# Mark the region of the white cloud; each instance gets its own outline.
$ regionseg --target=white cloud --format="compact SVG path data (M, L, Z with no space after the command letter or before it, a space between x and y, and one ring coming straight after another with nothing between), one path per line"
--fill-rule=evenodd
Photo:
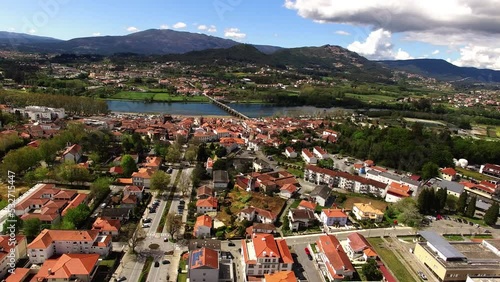
M8 31L13 32L16 30L15 28L11 27L8 29Z
M401 60L408 59L412 59L409 53L399 48L397 52L394 52L394 47L391 40L392 35L391 32L381 29L377 29L369 34L364 42L356 41L347 46L349 50L357 53L370 59L376 60L393 59Z
M200 25L196 28L199 30L200 30L204 31L208 29L209 28L205 25Z
M341 30L337 30L336 32L335 30L335 34L346 36L350 35L350 33L346 31Z
M33 34L37 32L35 29L30 29L27 31L29 34Z
M500 48L492 48L485 46L478 46L468 45L460 49L460 58L452 62L454 64L458 66L471 66L479 68L500 69Z
M160 27L160 29L167 29L170 27L168 25L164 24L163 23Z
M187 25L183 22L178 22L172 26L174 27L172 28L178 29L182 29L186 28Z
M227 28L229 29L225 29L224 34L225 37L231 38L236 40L240 40L245 38L246 36L246 34L241 32L238 28Z
M130 32L138 32L139 30L139 29L133 26L131 26L126 29L126 30Z
M101 33L100 32L96 32L91 35L93 36L101 36Z
M211 25L207 30L207 32L212 33L218 32L217 31L216 27L215 25Z
M436 50L432 52L432 55L436 55L440 53L440 50Z

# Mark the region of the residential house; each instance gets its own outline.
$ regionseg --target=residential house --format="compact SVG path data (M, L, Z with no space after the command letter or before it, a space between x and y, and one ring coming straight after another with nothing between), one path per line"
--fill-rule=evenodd
M275 223L277 218L277 215L276 215L270 211L258 208L253 207L249 207L240 211L239 216L238 214L239 220L246 220L251 222L254 221L264 223Z
M285 199L289 199L292 198L297 191L299 189L293 184L284 184L280 189L280 191L279 196Z
M197 199L206 199L209 197L215 196L214 195L214 190L211 188L205 185L203 185L197 189Z
M383 221L384 213L378 209L374 207L373 207L371 203L354 203L353 206L352 211L356 218L356 219L361 220L371 220L375 222L379 222Z
M253 160L252 165L252 170L256 172L267 172L272 171L272 169L271 165L267 162L261 159L256 158L256 159Z
M151 178L154 173L155 172L151 169L147 168L140 168L138 172L134 172L132 175L132 184L135 186L146 188L150 188L151 180Z
M100 260L99 261L100 256L97 254L86 254L66 253L55 259L49 259L44 261L43 264L31 281L52 281L59 282L68 281L91 282L98 268Z
M18 261L23 258L27 257L27 240L25 236L18 235L12 237L12 239L10 235L0 235L0 279L4 277L7 274L8 270L13 268L12 265L15 266Z
M216 191L221 191L226 190L230 181L229 179L228 172L224 170L215 170L217 171L213 171L213 186Z
M198 199L196 203L197 213L202 214L209 212L217 212L218 202L216 198L214 197L209 197L205 199Z
M7 282L28 282L31 280L28 280L29 278L33 276L32 270L27 268L24 268L16 267L12 273L2 281Z
M333 226L337 227L346 225L348 217L346 213L345 213L343 209L323 209L320 215L320 219L322 224L328 226Z
M121 222L125 222L129 220L131 215L132 208L122 207L118 208L114 208L109 207L102 209L100 215L102 218L114 220L120 220Z
M297 157L297 153L295 151L292 147L286 147L285 150L285 155L289 158L295 158Z
M212 174L213 166L214 162L212 158L208 157L207 161L205 165L205 168L208 174L210 175Z
M294 208L290 209L288 213L289 225L291 231L298 231L304 229L306 229L314 224L317 220L315 216L314 212L308 209L297 209L299 208L293 209Z
M151 169L153 171L157 171L160 169L162 162L162 158L160 157L153 156L149 156L146 158L146 162L143 165L143 167Z
M268 223L260 223L254 222L252 226L248 227L246 230L246 235L249 236L250 236L256 233L262 233L271 234L275 232L276 230L276 228L274 224Z
M121 199L120 206L121 208L125 208L134 209L138 204L138 200L136 195L132 195L130 194L126 196L125 196Z
M242 240L241 253L242 251L242 258L244 262L244 273L248 276L262 277L266 274L274 273L280 271L291 271L294 261L287 244L284 239L275 239L273 235L269 234L253 234L251 239L247 240Z
M311 151L307 149L303 149L301 155L301 156L307 164L315 164L317 163L317 159Z
M52 230L44 229L27 247L27 253L31 263L38 264L42 263L54 255L58 255L71 253L88 254L98 254L104 257L108 255L112 248L111 241L112 243L111 236L107 235L100 235L98 230Z
M409 186L407 185L401 184L397 182L393 182L388 186L386 195L385 200L387 202L393 203L398 201L403 198L410 197L412 192Z
M309 210L315 212L317 205L317 203L308 201L307 200L303 200L299 203L298 208L299 209L304 209Z
M195 225L194 224L193 236L197 238L201 238L210 237L211 233L212 223L213 221L211 217L207 215L200 215L202 216L198 216Z
M264 281L262 282L297 282L298 280L293 271L278 271L280 272L275 272L271 274L265 274L264 277Z
M309 195L315 202L321 206L326 206L326 202L327 202L330 195L331 189L327 187L329 186L323 185L319 185L315 187L315 188Z
M210 281L219 281L219 251L208 248L202 248L200 249L191 251L189 255L189 281L195 282Z
M347 235L347 242L346 247L347 253L352 260L356 259L357 260L361 259L366 262L368 259L377 259L377 254L373 248L363 235L357 232Z
M120 220L107 219L99 217L97 217L92 226L92 230L96 230L102 235L107 235L118 236L120 231L121 225L121 224Z
M123 192L124 197L131 196L133 196L132 195L136 197L138 201L141 201L143 197L144 191L144 187L141 187L133 185L128 185L124 187Z
M68 162L79 163L80 160L82 156L82 150L81 146L77 144L73 144L73 145L69 147L63 152L62 157L63 161Z
M329 155L325 150L318 146L315 146L313 149L313 153L315 157L319 160L323 160L329 158Z
M317 249L319 253L318 257L324 264L327 270L326 275L330 281L339 281L350 278L354 275L355 270L350 260L339 241L334 235L324 235L320 236L316 242Z
M451 181L455 180L457 176L456 170L452 168L448 167L447 167L440 170L440 175L444 180Z
M444 180L438 180L432 185L438 189L446 189L448 195L450 195L454 196L458 198L460 195L464 190L464 185L460 183L452 181Z

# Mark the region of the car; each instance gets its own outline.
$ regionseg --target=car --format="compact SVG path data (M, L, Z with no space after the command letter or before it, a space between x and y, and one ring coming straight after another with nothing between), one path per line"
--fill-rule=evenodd
M142 226L143 228L147 228L151 227L151 223L143 223Z
M306 254L309 255L310 255L310 251L307 247L304 249Z
M185 203L185 201L184 200L180 200L179 203L184 205Z
M492 232L489 230L484 230L484 233L490 234Z
M160 265L161 264L157 261L155 261L154 267L159 267Z
M170 264L170 261L165 259L162 261L162 264Z
M168 242L168 238L166 237L164 237L163 240L164 242Z
M170 166L167 170L167 173L170 174L174 171L173 170Z
M474 223L470 221L469 224L470 226L474 226Z
M423 280L427 280L427 278L425 274L421 271L416 272L418 273L419 277Z
M150 218L145 218L144 220L143 218L143 223L151 223L152 221L152 219Z
M229 241L228 244L228 246L233 247L236 245L231 241Z
M124 281L128 279L124 276L121 277L117 278L116 277L115 281L118 282Z
M155 213L156 211L156 209L154 208L150 208L149 211L149 213Z
M100 206L102 208L104 208L108 205L106 203L102 203Z

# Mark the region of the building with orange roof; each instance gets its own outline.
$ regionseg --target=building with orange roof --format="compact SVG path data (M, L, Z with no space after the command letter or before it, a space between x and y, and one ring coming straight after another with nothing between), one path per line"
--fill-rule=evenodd
M197 238L201 238L210 237L213 221L211 217L207 215L200 215L202 216L198 216L195 225L194 224L193 236Z
M31 263L38 264L42 263L47 259L55 255L73 253L97 254L103 256L107 256L111 250L111 236L107 235L100 235L98 230L55 230L44 229L40 233L27 247L27 253Z
M280 191L279 196L283 198L288 199L292 198L298 189L298 187L293 184L289 183L287 183L280 188Z
M347 222L347 215L344 211L343 209L323 209L320 215L320 219L321 223L327 226L334 226L338 227L341 226L345 226Z
M205 185L201 186L197 189L197 199L205 199L214 195L214 189Z
M261 277L265 275L280 271L291 271L293 263L294 262L285 239L275 239L273 235L269 234L253 234L251 239L242 240L242 257L245 264L244 269L246 276L252 276Z
M251 206L240 211L238 215L239 220L246 220L251 222L254 221L262 223L271 223L269 224L276 222L277 216L278 215L276 215L270 211L258 208Z
M409 186L407 185L396 182L391 182L387 189L387 192L385 197L385 201L388 202L393 203L399 201L400 199L410 197L412 192Z
M285 155L289 158L295 158L297 157L297 153L295 151L292 147L286 147L285 150Z
M85 203L86 200L88 195L87 194L79 193L76 197L71 200L66 207L62 212L62 216L65 216L67 212L69 209L78 207L80 204Z
M265 274L264 277L264 282L297 282L297 278L294 273L293 271L280 271L270 274Z
M189 275L190 281L196 282L207 281L219 281L219 252L215 250L203 247L197 250L192 251L189 256Z
M354 203L353 206L352 211L356 218L356 219L361 220L371 220L375 222L380 222L383 220L384 214L383 212L376 208L371 205L371 203Z
M306 209L310 210L314 212L317 206L317 203L311 202L312 201L303 200L299 203L298 208L299 209Z
M147 188L151 187L150 186L150 182L151 178L155 171L149 168L140 168L138 172L134 172L132 175L132 184L135 186Z
M216 198L214 197L209 197L205 199L199 199L196 203L197 213L202 214L208 212L217 212L218 202Z
M327 270L327 276L330 281L337 281L352 277L355 271L355 270L350 260L339 241L334 235L323 235L318 238L316 244L318 251L318 258L322 260Z
M377 254L373 248L363 235L357 232L347 235L347 243L346 247L347 253L352 260L358 259L361 257L366 261L369 259L377 259Z
M207 161L205 165L206 170L209 175L212 174L214 161L212 158L208 157Z
M74 144L66 149L63 153L62 156L62 160L66 162L69 161L74 163L78 163L82 156L82 149L80 145L76 144Z
M483 174L484 174L495 177L496 178L500 178L500 165L495 164L491 164L487 163L488 164L481 165L479 172Z
M14 269L13 273L12 273L3 281L8 282L26 282L30 275L32 275L32 270L27 268L19 268L19 267Z
M92 226L92 230L96 230L99 231L99 234L104 235L110 235L115 236L119 235L120 227L121 229L121 224L120 220L107 219L99 217L94 221L94 222Z
M147 168L151 169L154 171L158 171L162 163L162 158L160 157L152 156L151 158L149 155L146 159L146 161L143 166Z
M99 262L99 254L79 254L71 253L61 255L58 259L47 259L40 268L38 272L31 281L33 282L44 281L72 281L74 280L84 282L91 282L97 270Z
M315 164L317 163L317 159L311 151L307 149L303 149L301 153L301 156L307 164Z
M125 197L130 195L134 195L139 201L142 200L143 195L144 191L144 187L140 187L133 185L126 185L123 190L123 194Z
M327 159L329 156L329 155L325 150L318 146L315 146L313 149L313 153L315 157L319 160Z
M0 235L0 278L4 277L7 273L9 269L13 268L11 264L16 264L21 258L25 258L27 255L27 241L25 236L20 235L16 236L11 239L10 235Z
M451 181L455 180L457 176L456 170L452 168L448 167L447 167L440 170L440 175L444 180Z
M288 213L289 225L290 230L293 231L298 231L302 229L308 228L308 227L317 223L317 219L314 212L308 209L305 209L291 208Z

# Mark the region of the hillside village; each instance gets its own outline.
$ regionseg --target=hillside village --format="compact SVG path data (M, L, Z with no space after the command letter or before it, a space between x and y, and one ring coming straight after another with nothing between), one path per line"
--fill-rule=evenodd
M470 165L461 160L453 167L437 167L433 176L429 178L379 165L376 160L359 159L334 151L344 137L335 125L350 122L364 124L355 118L332 120L284 117L241 120L227 117L179 117L164 115L113 114L83 118L66 115L65 110L42 107L11 108L3 105L2 110L24 118L25 123L2 131L1 136L18 140L15 160L20 160L24 149L31 157L10 171L9 185L32 183L18 194L14 206L5 206L0 213L2 224L0 275L7 281L144 281L162 277L163 281L317 281L369 280L402 281L405 276L415 280L463 281L474 276L500 277L499 236L496 229L500 188L500 165L487 163ZM24 223L11 229L11 220ZM10 164L9 153L4 157L4 164Z

